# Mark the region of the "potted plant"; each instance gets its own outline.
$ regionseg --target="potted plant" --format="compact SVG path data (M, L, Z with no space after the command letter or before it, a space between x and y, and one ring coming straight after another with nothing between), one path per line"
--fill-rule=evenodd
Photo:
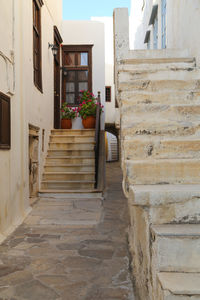
M65 102L62 104L61 111L61 128L64 129L71 129L72 127L72 118L73 120L76 116L76 109L71 107Z
M79 115L82 119L82 123L85 129L86 128L95 128L96 114L97 107L99 104L100 108L100 112L102 112L102 110L103 106L99 103L97 101L93 94L94 93L92 93L88 91L81 91L80 104L77 110Z

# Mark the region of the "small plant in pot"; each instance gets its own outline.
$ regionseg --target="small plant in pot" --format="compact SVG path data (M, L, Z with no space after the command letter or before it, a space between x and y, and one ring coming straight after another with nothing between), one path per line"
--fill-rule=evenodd
M79 116L82 118L82 123L85 129L86 128L95 128L96 116L96 112L98 104L100 107L100 112L102 112L102 110L103 106L99 103L98 102L92 93L88 91L81 91L80 104L77 111L78 111Z
M76 116L76 109L71 107L65 102L62 104L61 111L61 128L64 129L71 129L72 127L72 118L73 120Z

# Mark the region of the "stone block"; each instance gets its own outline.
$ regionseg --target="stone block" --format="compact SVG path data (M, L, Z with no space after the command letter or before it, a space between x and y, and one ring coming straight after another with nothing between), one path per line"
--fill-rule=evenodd
M141 185L150 184L163 184L161 185L168 184L198 184L200 181L200 160L186 159L183 160L179 159L161 160L150 160L130 161L126 161L126 166L127 182L129 185L138 184L143 184Z

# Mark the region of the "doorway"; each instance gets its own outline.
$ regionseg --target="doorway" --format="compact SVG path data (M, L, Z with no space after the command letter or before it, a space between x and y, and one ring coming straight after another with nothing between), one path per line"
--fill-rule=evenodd
M54 26L54 44L58 49L57 55L55 56L54 57L54 127L55 129L59 129L60 127L60 76L60 44L62 43L62 39L58 30L56 26Z
M32 125L29 125L29 191L30 203L32 204L38 196L39 186L39 128Z

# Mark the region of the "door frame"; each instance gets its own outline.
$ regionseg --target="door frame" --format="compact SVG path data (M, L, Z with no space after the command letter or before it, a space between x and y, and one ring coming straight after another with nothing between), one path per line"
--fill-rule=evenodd
M88 89L91 93L92 91L92 77L93 79L92 72L93 67L92 64L92 52L93 44L88 45L84 44L79 44L81 45L63 45L62 50L62 65L66 70L71 71L78 70L85 70L87 69L89 73L88 74ZM75 53L82 52L87 52L88 54L88 66L86 67L70 67L66 65L65 64L65 54L69 52L77 52ZM66 77L63 72L62 77L62 97L63 101L65 101L66 95ZM74 106L78 106L78 103L74 103L76 104L70 104L68 105Z
M54 91L53 89L54 95L54 127L55 129L59 129L60 127L60 106L61 86L61 68L60 64L61 58L61 48L60 46L63 41L58 29L55 25L54 27L54 46L55 44L58 48L58 52L56 56L54 58Z

